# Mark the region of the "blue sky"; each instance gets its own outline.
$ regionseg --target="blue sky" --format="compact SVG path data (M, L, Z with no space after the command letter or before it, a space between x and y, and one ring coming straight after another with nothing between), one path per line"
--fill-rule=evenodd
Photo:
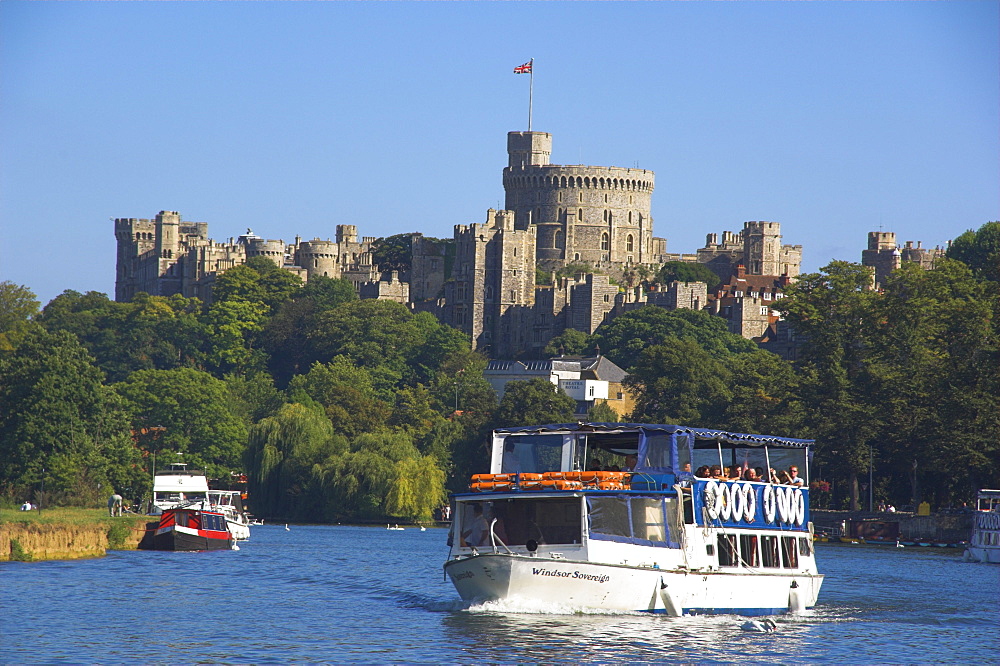
M512 74L512 67L535 58L533 129L553 133L552 163L637 166L657 172L652 212L657 236L665 237L670 252L691 252L704 244L706 233L740 229L747 220L780 221L785 242L804 245L804 269L816 270L832 259L859 260L868 232L880 228L931 247L1000 216L1000 5L994 2L514 3L222 2L0 2L0 278L29 286L44 303L65 290L114 292L114 217L152 217L160 210L178 210L186 220L208 222L211 236L220 241L251 228L265 238L333 238L335 224L354 223L365 237L416 231L449 238L454 225L484 221L486 209L501 204L506 131L526 129L528 77Z

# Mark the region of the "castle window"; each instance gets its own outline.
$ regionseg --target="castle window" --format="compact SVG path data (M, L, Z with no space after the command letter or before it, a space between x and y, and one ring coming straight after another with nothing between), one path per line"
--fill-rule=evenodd
M513 250L513 256L517 256L517 247L514 247Z
M582 207L578 209L578 214L577 219L579 222L583 222L584 216Z
M557 201L558 203L562 203L563 199L563 195L560 191L557 195Z
M632 211L629 211L628 214L628 224L631 225L632 223Z
M581 202L583 201L583 193L581 192L580 191L578 201Z
M608 294L604 294L603 299L605 303L611 302L610 301L610 295Z
M606 224L608 221L609 211L605 209L603 212L603 220Z
M580 255L579 253L575 253L574 256L574 261L579 261L580 259Z
M766 306L761 306L760 309L760 314L763 316L767 316L769 313L769 308Z
M601 241L601 250L608 250L610 245L610 239L609 234L606 232L602 234Z
M604 197L604 202L607 203L608 201L608 194L605 194Z
M560 248L562 245L562 231L557 229L553 236L553 248Z
M517 298L517 294L516 290L511 290L510 293L510 301L512 302L516 302Z
M631 234L627 236L626 243L626 249L629 253L634 251L634 239ZM631 218L631 212L629 217Z

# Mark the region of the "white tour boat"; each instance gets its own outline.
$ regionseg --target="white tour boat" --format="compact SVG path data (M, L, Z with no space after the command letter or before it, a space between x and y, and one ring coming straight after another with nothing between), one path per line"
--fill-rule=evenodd
M668 425L581 423L500 429L493 432L491 473L474 475L469 493L452 495L453 521L445 570L464 601L477 603L497 600L553 603L565 608L588 608L680 614L719 613L766 615L814 607L823 579L815 563L808 497L809 440ZM725 467L804 470L805 483L798 485L696 478L689 470L714 465ZM608 465L635 461L633 471L593 471L595 460Z
M202 509L223 514L229 531L235 540L242 541L250 538L250 520L242 505L242 497L239 491L219 490L209 489L207 478L202 471L188 470L186 463L172 463L168 469L156 472L154 476L153 498L150 515L160 515L166 510L182 508Z
M965 560L994 563L1000 563L1000 490L993 490L985 489L979 491L978 495L972 535L968 546L963 555Z

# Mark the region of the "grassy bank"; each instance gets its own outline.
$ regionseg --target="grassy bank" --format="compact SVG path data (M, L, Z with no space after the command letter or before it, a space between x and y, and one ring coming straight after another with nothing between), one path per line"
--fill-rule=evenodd
M142 537L148 517L131 514L120 517L108 517L106 509L87 509L71 507L55 507L50 509L23 512L16 509L0 509L0 561L27 561L61 559L72 559L103 556L108 549L134 549Z

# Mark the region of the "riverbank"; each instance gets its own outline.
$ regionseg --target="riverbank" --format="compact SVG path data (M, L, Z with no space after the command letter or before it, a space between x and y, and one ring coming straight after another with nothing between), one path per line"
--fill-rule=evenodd
M148 517L132 514L113 518L108 516L106 510L61 507L40 511L23 512L11 509L0 509L0 561L62 560L101 557L109 550L130 550L136 548L143 535Z

